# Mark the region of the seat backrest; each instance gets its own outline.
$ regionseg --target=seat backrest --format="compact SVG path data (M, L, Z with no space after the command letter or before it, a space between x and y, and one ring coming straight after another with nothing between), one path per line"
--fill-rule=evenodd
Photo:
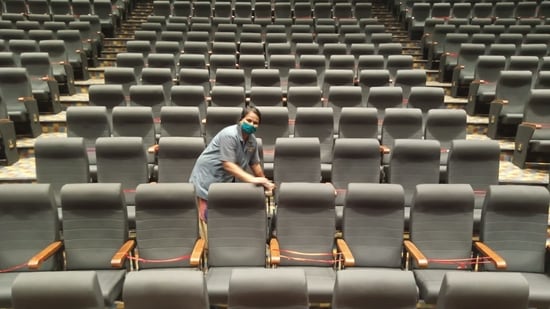
M161 137L159 140L158 165L158 183L175 182L187 182L197 159L205 148L204 138L200 137L181 137L172 136L168 137Z
M408 108L388 108L385 115L382 126L382 136L381 141L383 145L391 149L392 150L396 139L422 139L423 135L422 124L422 115L420 109Z
M124 92L123 86L120 84L106 84L104 85L90 85L88 93L89 95L89 101L90 105L101 106L105 106L110 114L115 106L126 106L126 98Z
M415 188L413 203L410 216L410 238L428 259L465 259L471 257L473 225L474 193L470 185L464 184L420 184ZM456 269L456 265L431 263L428 268L451 269Z
M211 98L211 106L220 107L245 107L245 94L244 87L234 86L223 86L217 85L212 87Z
M162 137L176 136L195 137L202 137L202 130L201 119L198 106L165 106L161 108L161 114L160 118L161 122L160 135Z
M361 88L356 86L331 86L328 90L327 99L327 106L331 107L334 113L334 129L338 132L339 128L341 112L343 108L352 108L365 107L362 95Z
M0 187L0 217L1 243L0 268L5 269L26 262L53 242L59 240L59 227L57 208L54 198L53 189L50 184L5 184ZM55 270L57 266L57 258L45 261L40 270ZM19 271L27 271L26 267L16 270Z
M434 139L439 141L442 149L450 149L452 141L456 139L466 139L467 125L467 116L465 110L453 109L434 109L428 111L426 118L424 137L426 139Z
M111 84L122 85L123 92L125 97L125 100L128 101L130 93L130 87L138 84L138 80L140 84L141 70L144 65L143 60L139 63L135 63L132 67L123 67L122 64L116 67L109 67L105 68L104 74L105 84ZM117 61L122 58L120 56L124 54L118 54ZM141 55L139 59L142 59Z
M172 74L170 68L165 68L147 67L142 70L141 81L141 86L148 85L160 85L164 95L163 98L167 99L170 98L170 91L174 83L173 82ZM130 90L130 96L132 101L132 90ZM153 93L156 91L149 91Z
M481 309L489 306L493 306L504 309L523 308L527 308L529 297L529 285L525 278L519 274L513 273L468 272L447 272L444 277L439 294L436 309L457 309L467 307L473 309Z
M163 115L162 111L167 108L180 107L192 107L198 109L200 119L205 119L206 115L206 99L204 94L205 92L204 87L200 85L177 85L172 87L171 92L171 104L176 106L165 106L161 107L161 119Z
M255 86L250 88L250 100L249 104L256 106L283 106L283 95L281 87L273 87Z
M191 254L196 241L199 236L198 229L198 223L197 202L193 184L187 183L159 183L157 184L143 184L138 186L136 190L136 239L140 257L146 260L154 260L173 259ZM185 267L189 267L189 259L179 261L169 261L158 263L139 262L139 269Z
M396 139L394 147L390 155L389 168L389 172L387 176L388 183L401 184L405 191L405 203L407 206L411 205L412 197L417 184L434 184L439 183L440 153L440 143L434 140L402 139Z
M63 236L67 270L103 270L116 269L111 264L111 259L128 238L127 215L121 184L115 183L89 183L87 184L67 184L61 190L61 196L63 219Z
M358 138L337 138L334 143L333 158L331 168L331 182L335 188L337 193L336 200L336 205L344 205L344 201L346 194L348 184L357 182L360 183L380 183L380 147L379 143L376 139Z
M548 118L550 114L550 106L548 105L548 101L550 98L550 91L547 89L532 89L529 99L526 103L525 108L523 114L523 122L540 123L546 123L550 122ZM534 135L537 135L536 131Z
M403 107L403 96L401 87L385 86L380 86L378 87L371 87L367 99L367 106L377 108L378 118L380 123L384 118L386 108L398 107L396 108Z
M160 118L160 111L163 106L167 105L167 100L162 85L135 85L130 87L130 106L134 106L151 107L155 121L158 121ZM170 98L169 94L167 98Z
M86 183L90 181L89 164L84 139L79 137L69 137L65 138L38 138L34 145L36 165L36 175L38 183L50 183L57 205L60 205L59 194L62 186L68 183Z
M229 285L228 308L235 309L269 308L271 309L284 308L307 309L308 305L307 283L304 271L300 269L233 269Z
M357 107L343 107L341 111L338 135L339 138L377 138L378 134L378 122L377 113L375 108Z
M528 100L532 82L532 73L529 71L502 71L498 80L495 91L495 98L505 100L509 102L503 106L501 114L514 113L522 113Z
M207 145L211 140L219 131L227 126L235 124L239 122L242 109L241 107L228 107L212 106L207 109L205 131L205 138Z
M484 194L490 185L497 185L499 177L500 153L500 147L497 141L491 140L452 140L448 157L447 176L447 182L457 184L470 184L474 190L476 194Z
M400 268L402 262L401 255L403 243L404 215L404 192L402 186L395 184L384 184L350 183L345 198L342 235L355 258L355 266L364 267L377 267Z
M444 106L444 100L445 98L444 89L439 87L432 87L416 86L410 88L410 92L408 97L407 104L408 107L417 108L422 111L423 118L427 118L426 117L430 110L435 109L442 109Z
M111 122L105 106L69 106L66 111L67 131L67 137L83 137L87 152L91 151L95 152L95 142L98 137L111 137Z
M405 104L407 104L409 99L410 93L412 89L410 88L415 87L426 86L426 81L427 79L425 70L415 69L399 69L396 73L394 80L394 86L401 87L403 91L403 99Z
M316 86L295 86L293 87L289 87L287 97L287 105L289 112L289 119L292 123L296 116L296 111L298 107L322 107L322 92L320 88Z
M147 147L155 144L155 129L151 107L141 106L137 107L133 106L131 107L115 107L112 114L113 122L113 136L117 137L126 136L132 136L141 137L144 143Z
M14 307L23 308L39 308L45 306L61 309L67 309L77 307L81 308L96 309L104 308L104 302L98 278L96 272L92 271L72 272L39 272L19 275L13 283L12 290L12 301Z
M135 189L139 184L149 182L149 177L146 151L141 137L102 137L97 139L96 144L97 174L98 182L103 183L121 183L125 194L129 199L135 193ZM127 199L126 203L133 204L133 201Z
M264 267L266 259L265 247L267 231L267 218L264 193L262 188L248 183L215 183L210 186L208 197L208 219L209 223L208 230L208 267L234 266ZM228 246L233 249L228 251Z
M210 309L205 277L201 271L191 271L181 276L176 275L171 271L156 271L154 274L154 279L145 272L133 272L128 275L124 283L122 297L126 309L143 309L160 306L164 308L172 308L181 304L185 304L186 308L193 309ZM176 1L175 4L180 3L185 1Z
M331 266L331 254L334 243L335 219L334 189L330 184L318 183L282 183L279 187L279 196L277 208L275 233L280 246L281 255L292 255L291 251L320 254L329 254L320 258L323 262L298 261L281 257L280 266ZM295 228L300 226L299 231Z
M8 111L13 110L21 110L20 103L18 99L20 97L32 97L31 85L25 68L17 67L9 67L5 68L0 68L0 94L7 107Z
M364 101L368 98L371 87L384 86L390 86L390 78L389 71L384 69L380 70L374 69L366 69L360 71L358 75L359 80L358 82L360 87L362 91L362 97Z
M332 152L334 131L333 118L333 111L331 108L321 107L298 107L296 114L296 118L294 130L294 137L314 137L319 139L321 152L321 163L328 163L332 162Z
M320 144L318 138L313 138L277 138L275 145L274 162L274 181L278 186L283 182L317 182L321 181L321 173Z
M520 185L512 185L500 186L494 185L489 188L482 211L480 234L480 239L504 259L507 265L507 271L518 272L543 273L545 269L545 254L546 230L548 215L549 192L543 187ZM485 265L484 268L494 269L492 265Z
M257 137L262 139L262 144L264 160L266 162L273 162L276 139L279 137L289 137L290 131L288 121L288 108L281 106L266 106L260 108L262 115L262 121L255 135Z

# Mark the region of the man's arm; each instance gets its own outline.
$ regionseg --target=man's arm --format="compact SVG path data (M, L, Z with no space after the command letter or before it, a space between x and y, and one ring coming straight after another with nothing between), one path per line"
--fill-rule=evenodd
M259 185L263 185L266 189L271 190L273 189L274 185L264 176L254 176L245 171L241 167L234 163L229 161L223 161L223 168L229 173L241 181L255 184ZM255 167L259 169L261 174L263 175L263 172L260 166ZM251 166L255 175L257 172L254 167ZM258 163L254 165L259 165Z
M263 169L259 163L255 163L257 164L251 164L250 167L254 175L258 177L265 177L265 175Z

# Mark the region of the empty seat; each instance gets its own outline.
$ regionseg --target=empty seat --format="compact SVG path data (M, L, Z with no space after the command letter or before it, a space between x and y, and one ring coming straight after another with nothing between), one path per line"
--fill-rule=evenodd
M163 137L177 136L194 137L202 137L202 127L200 114L198 106L181 106L165 106L161 108L160 119L161 125L160 136Z
M148 85L160 85L164 96L164 100L167 101L170 97L170 92L173 85L173 79L171 71L169 68L160 68L148 67L143 69L141 77L141 85L132 87L130 89L130 100L132 100L132 88L136 89Z
M37 101L39 112L44 113L57 113L61 111L61 106L59 100L59 86L53 75L53 71L51 66L49 57L47 53L31 52L33 53L25 53L21 54L21 66L25 68L30 79L33 96Z
M365 107L360 87L352 86L330 86L328 90L327 99L327 106L331 107L334 113L333 117L334 119L334 127L335 133L339 131L340 120L341 110L346 107Z
M488 105L495 97L495 93L496 83L500 75L502 70L504 70L506 64L506 60L504 56L496 56L487 55L479 57L475 68L474 79L471 83L468 94L468 102L466 109L469 115L482 114L488 113Z
M123 89L123 85L117 84L107 84L105 85L90 85L88 92L89 96L89 104L95 106L105 106L110 117L112 110L115 106L126 106L126 99L125 94Z
M431 109L433 110L428 110L425 118L424 135L424 139L434 139L439 141L441 148L441 154L440 161L441 165L447 165L447 157L453 140L461 140L466 139L467 123L467 116L464 110L456 109Z
M158 174L157 178L159 183L188 182L192 170L196 160L205 148L204 139L201 137L181 137L174 136L170 137L161 137L159 141L158 160Z
M275 145L274 163L273 174L273 180L279 189L282 182L321 182L321 176L320 145L318 138L277 138Z
M130 95L129 106L144 106L152 108L153 115L157 129L160 129L160 113L162 106L167 106L167 98L164 93L162 85L135 85L130 87Z
M341 111L338 135L339 138L378 138L378 120L377 113L375 108L355 107L344 107Z
M245 107L245 93L243 87L231 86L219 86L217 85L212 88L211 99L211 106L226 107Z
M116 66L119 67L132 68L136 80L139 81L141 80L141 72L145 66L147 57L140 53L134 52L128 52L126 53L121 53L117 54L116 59ZM105 69L110 69L109 67Z
M207 145L217 133L224 128L230 125L236 124L240 119L240 115L242 111L242 107L211 106L207 110L206 116L205 133L205 140Z
M203 86L199 85L177 85L172 87L171 92L171 104L177 106L189 106L198 108L200 120L205 119L206 115L206 105L205 90ZM161 109L161 118L162 116L162 107Z
M381 130L381 142L384 148L385 153L383 158L382 163L386 165L389 163L389 159L397 139L422 139L423 135L422 118L422 114L419 109L409 108L386 108Z
M378 115L379 123L384 119L385 109L391 107L403 107L403 102L402 89L399 87L382 86L378 87L371 87L367 99L367 107L376 107Z

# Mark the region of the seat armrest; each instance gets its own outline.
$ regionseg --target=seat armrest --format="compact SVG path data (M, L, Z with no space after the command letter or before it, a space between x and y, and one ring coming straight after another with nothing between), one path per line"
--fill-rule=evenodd
M494 264L497 269L506 269L507 267L506 261L492 249L488 246L482 242L475 242L474 244L476 248L479 252L485 256L490 258Z
M193 266L199 266L205 247L205 241L203 238L199 238L196 242L190 257L190 265Z
M538 123L527 122L523 122L519 125L524 126L525 126L535 129L540 129L544 126L542 124Z
M419 268L427 268L428 266L428 260L425 255L421 252L413 242L409 240L404 240L404 245L406 250L411 256L417 264Z
M389 154L391 152L390 148L385 145L381 145L379 149L380 149L380 153L385 154Z
M28 268L34 270L39 269L43 262L49 258L56 253L59 249L63 247L63 242L61 241L55 241L49 245L37 254L30 259L27 264Z
M343 266L347 267L351 267L355 265L355 260L349 247L345 241L344 239L338 238L340 239L336 239L337 246L339 250L339 251L342 255L344 262Z
M158 153L159 149L159 146L160 145L156 144L151 146L147 149L148 153Z
M509 100L503 99L494 99L491 103L491 104L495 103L496 104L509 104Z
M270 259L269 264L273 265L271 266L279 265L280 263L280 249L278 241L276 238L272 238L270 241Z
M127 255L128 255L130 251L134 248L135 244L135 240L127 240L115 254L112 258L111 261L111 266L114 267L118 268L122 267Z

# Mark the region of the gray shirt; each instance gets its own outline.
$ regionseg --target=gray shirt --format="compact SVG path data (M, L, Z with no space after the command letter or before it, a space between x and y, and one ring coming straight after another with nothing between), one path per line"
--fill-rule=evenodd
M191 173L189 181L195 185L197 197L207 200L209 185L218 182L234 182L234 177L223 168L223 161L233 162L245 170L248 166L260 163L256 138L253 134L249 135L248 139L245 143L240 126L237 124L222 129L211 141L198 158Z

